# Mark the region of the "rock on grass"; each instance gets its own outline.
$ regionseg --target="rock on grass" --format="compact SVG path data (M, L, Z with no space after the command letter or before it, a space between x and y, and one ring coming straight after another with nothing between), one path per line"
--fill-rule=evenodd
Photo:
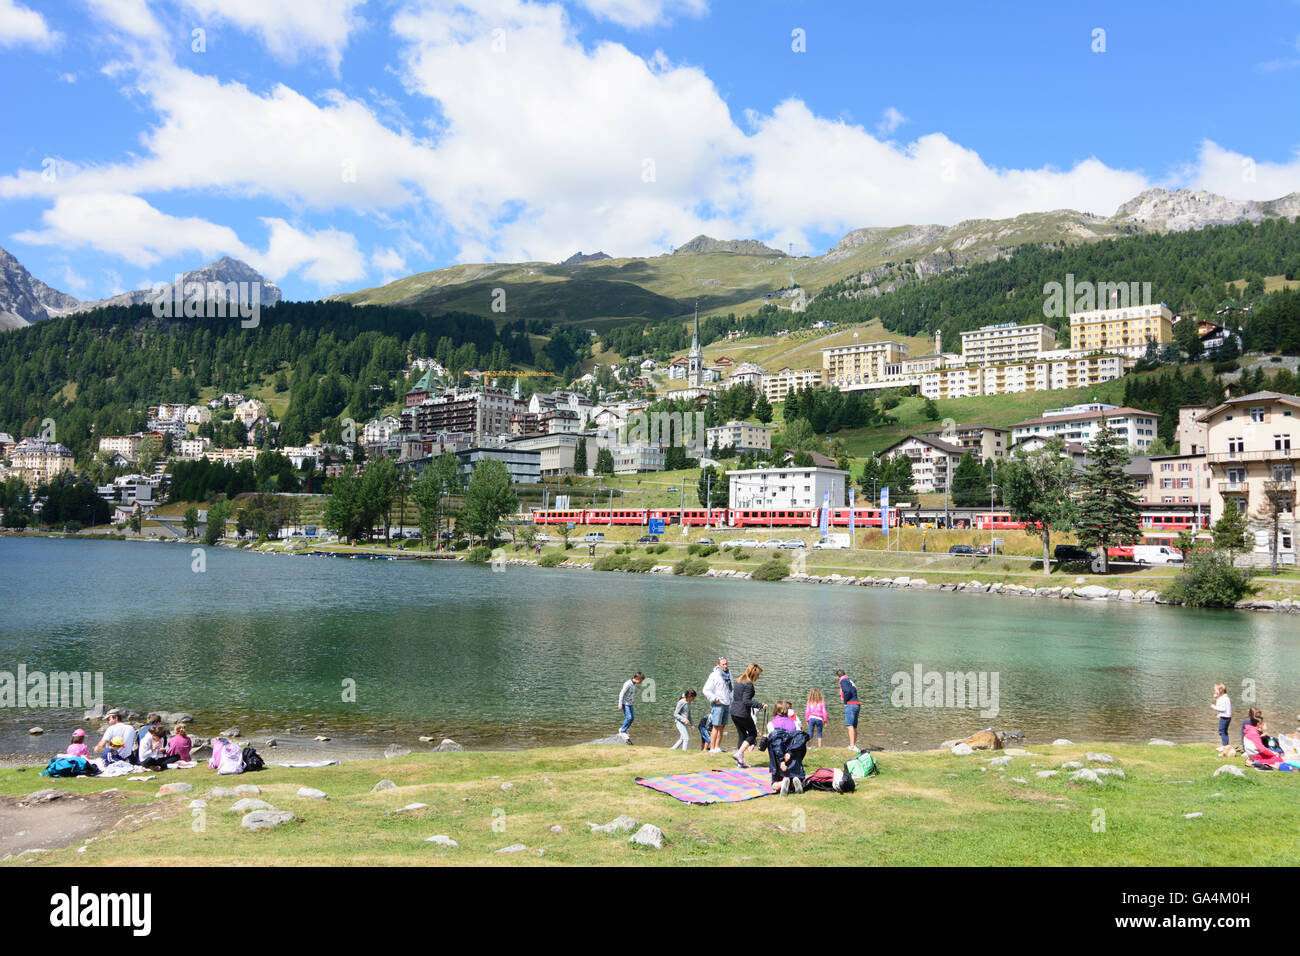
M255 810L245 815L241 821L241 827L254 831L264 829L269 829L294 820L294 815L286 811L279 811L272 808L267 810Z
M659 827L650 824L645 824L628 840L632 845L648 846L657 850L662 849L663 834Z
M637 828L638 821L626 815L621 815L609 823L603 825L587 822L593 833L602 833L611 834L619 832L631 832Z
M237 801L229 808L227 812L248 813L254 811L272 811L277 810L272 805L262 800L254 798L244 798Z

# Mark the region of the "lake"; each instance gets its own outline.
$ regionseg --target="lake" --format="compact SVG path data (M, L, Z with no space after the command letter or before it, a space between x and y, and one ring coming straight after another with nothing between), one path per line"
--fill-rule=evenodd
M451 562L381 561L272 556L208 547L199 573L189 545L0 538L0 670L103 672L105 703L135 709L191 710L198 718L194 731L204 737L235 723L249 734L293 728L368 741L414 744L418 735L450 736L470 747L521 747L579 742L617 732L619 686L638 668L647 674L632 734L635 743L671 743L671 711L682 688L700 689L718 655L729 657L735 675L752 661L764 667L756 697L769 704L784 696L802 706L810 688L820 688L829 702L828 743L846 741L833 669L846 668L863 695L860 742L920 750L988 726L1022 730L1031 745L1064 736L1077 740L1217 740L1209 700L1212 683L1225 682L1234 701L1234 739L1251 684L1273 730L1292 729L1300 701L1300 627L1291 616L1101 602L1053 601L951 593L749 582L510 567L503 572ZM923 672L975 672L997 677L997 716L981 717L976 706L894 706L895 674L912 675L918 664ZM0 709L0 753L56 752L81 719L81 709ZM48 733L30 740L25 730L38 723Z

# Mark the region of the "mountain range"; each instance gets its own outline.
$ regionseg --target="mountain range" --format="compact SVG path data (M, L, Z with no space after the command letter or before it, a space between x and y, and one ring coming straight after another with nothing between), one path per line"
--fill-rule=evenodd
M1109 216L1071 210L1030 213L1003 220L977 219L950 225L905 225L855 229L819 257L793 257L753 239L723 240L698 235L669 254L624 258L578 253L561 263L534 262L458 265L415 274L383 285L329 297L351 303L397 305L432 314L461 310L503 322L523 317L608 325L631 318L662 319L687 315L697 301L702 312L751 311L794 285L812 291L851 278L865 295L883 295L901 283L1005 256L1023 244L1085 243L1138 234L1174 232L1300 216L1300 192L1269 201L1232 200L1204 191L1150 189L1134 197ZM86 303L36 280L13 256L0 248L0 330L21 327L43 319L110 305L130 305L151 301L154 290L140 290ZM280 290L244 262L226 257L183 276L182 282L262 282L262 305L280 301ZM500 312L498 289L505 292L506 312Z
M152 302L162 291L149 288L121 293L101 300L84 301L51 288L32 276L18 260L0 247L0 331L20 328L51 317L83 312L102 307L139 305ZM178 284L203 283L205 299L217 298L217 283L224 288L226 283L260 283L260 306L271 306L281 299L281 289L246 263L229 257L223 257L205 266L183 274L178 281L169 284L168 289L173 291Z

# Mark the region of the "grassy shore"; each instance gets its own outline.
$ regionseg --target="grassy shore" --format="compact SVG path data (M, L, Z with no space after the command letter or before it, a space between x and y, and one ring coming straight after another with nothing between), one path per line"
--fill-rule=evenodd
M730 759L641 747L575 747L506 752L426 754L313 769L274 768L236 778L220 778L205 769L159 773L150 782L39 779L34 771L0 770L0 794L23 795L47 785L78 794L118 788L135 807L127 823L90 841L8 863L95 865L622 865L739 864L854 865L1296 865L1300 849L1289 836L1300 823L1300 774L1246 772L1246 778L1212 774L1222 763L1209 744L1176 746L1076 744L1032 747L1033 755L1013 756L1006 768L989 767L990 752L961 757L942 752L878 754L882 772L851 794L813 793L704 807L690 806L635 784L634 778L724 766ZM211 786L256 783L264 800L298 818L271 831L242 830L230 798L210 798L200 812L188 807L191 798L205 798ZM1096 785L1034 774L1083 758L1087 750L1109 753L1125 775ZM591 834L586 822L607 823L622 813L664 830L661 851L630 846L626 835ZM810 752L807 765L838 766L849 753L830 748ZM194 792L158 797L162 783L192 781ZM443 833L460 844L450 851L425 840ZM296 797L301 786L321 789L328 800ZM527 851L502 855L494 851L519 842ZM429 805L421 810L393 812L412 802ZM371 792L386 777L397 789Z

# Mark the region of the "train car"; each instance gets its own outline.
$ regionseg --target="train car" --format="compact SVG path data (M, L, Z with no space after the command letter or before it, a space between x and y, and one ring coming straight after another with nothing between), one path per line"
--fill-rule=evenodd
M589 509L586 513L586 523L590 525L646 525L648 512L646 509Z
M981 530L1024 530L1026 526L1025 522L1014 521L1009 512L980 513L976 515L976 527Z
M649 520L660 519L664 521L665 525L681 524L682 509L649 509L647 524Z
M818 509L730 509L730 523L731 527L817 527Z
M683 509L680 513L680 523L689 527L701 527L726 523L728 516L728 510L719 508L707 510L703 508Z
M571 523L576 524L586 524L586 512L579 510L538 510L532 512L533 523L551 525Z
M882 520L880 508L852 508L832 508L829 521L832 526L848 528L850 509L853 513L853 523L855 528L864 527L881 527ZM897 509L891 509L890 520L890 526L897 526L899 517Z
M1209 515L1205 513L1198 515L1191 513L1142 513L1140 520L1140 526L1145 529L1174 532L1192 529L1204 529L1209 527Z

